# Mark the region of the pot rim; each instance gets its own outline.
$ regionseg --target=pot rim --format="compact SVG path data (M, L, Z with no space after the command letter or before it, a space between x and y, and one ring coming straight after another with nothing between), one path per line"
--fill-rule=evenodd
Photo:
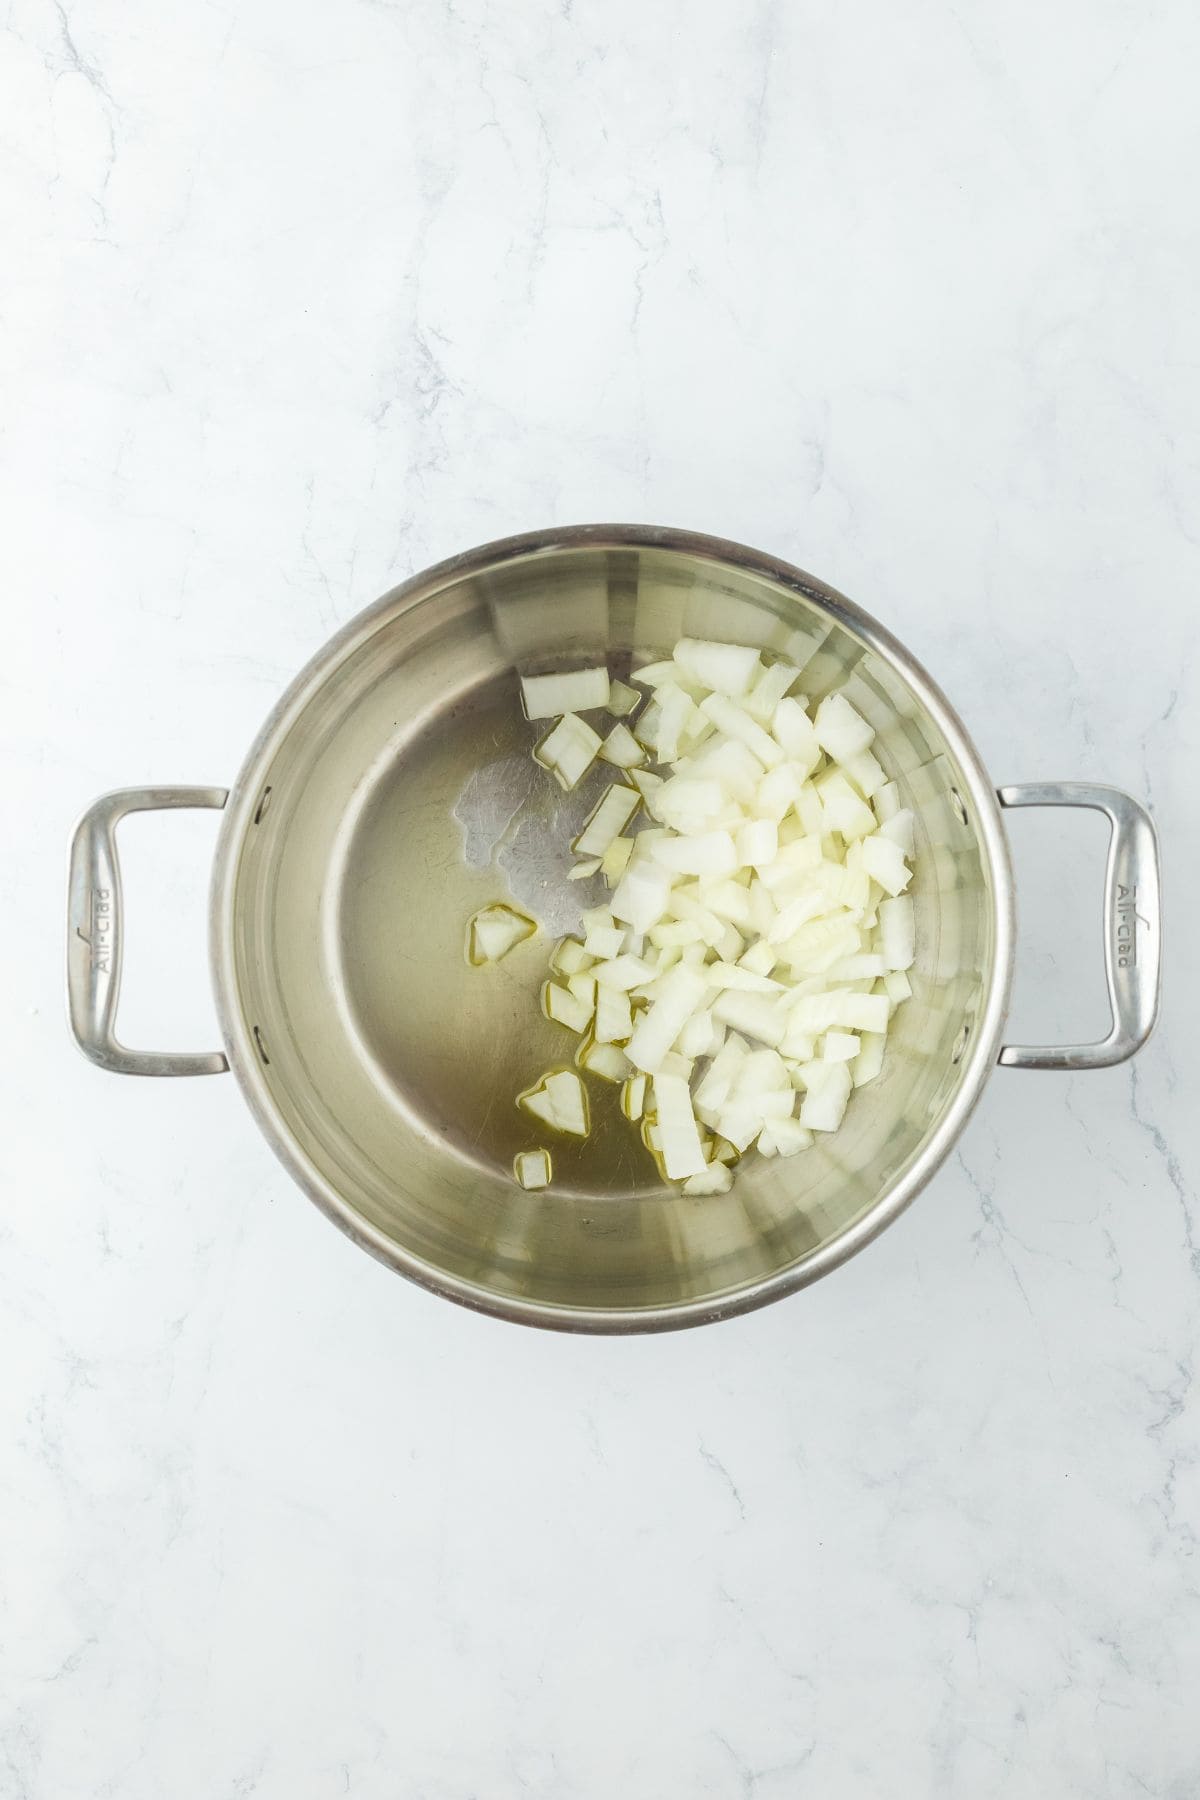
M905 1210L949 1155L997 1062L1012 982L1015 932L1014 886L1010 856L996 792L961 718L923 666L897 638L842 593L794 565L733 541L684 529L632 524L592 524L526 532L485 543L417 573L359 613L324 644L295 677L270 713L247 753L224 810L212 875L209 912L210 955L217 1011L228 1060L254 1117L268 1142L298 1185L352 1240L380 1261L440 1296L511 1322L587 1334L621 1334L678 1329L744 1314L797 1291L841 1265L874 1239ZM384 615L427 599L453 579L469 578L521 557L582 548L658 548L757 574L813 602L897 669L937 724L962 770L973 804L993 902L994 956L973 1039L952 1102L909 1170L849 1227L794 1265L736 1288L717 1301L695 1300L648 1308L579 1308L504 1295L446 1273L403 1250L354 1211L301 1152L267 1086L248 1022L237 1005L233 971L233 900L240 850L253 819L266 770L284 738L333 667L376 630Z

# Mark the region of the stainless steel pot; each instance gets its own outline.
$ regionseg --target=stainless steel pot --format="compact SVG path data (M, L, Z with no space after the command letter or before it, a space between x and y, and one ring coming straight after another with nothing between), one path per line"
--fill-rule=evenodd
M914 657L866 614L814 577L748 548L687 532L592 525L490 543L413 578L355 619L308 665L273 711L228 795L222 788L134 789L103 796L81 819L71 849L68 974L71 1026L83 1052L110 1071L161 1076L234 1071L265 1135L301 1186L348 1235L389 1265L453 1300L521 1322L592 1332L662 1329L720 1319L792 1292L845 1261L901 1212L948 1154L995 1064L1076 1071L1122 1061L1144 1043L1156 1018L1160 963L1159 877L1154 829L1143 807L1113 788L1054 783L994 790L957 715ZM598 898L565 881L568 842L594 798L594 787L562 797L531 763L516 676L604 654L618 674L634 652L660 656L683 634L755 643L803 665L811 697L841 685L877 730L877 751L919 819L914 890L919 933L913 999L899 1011L881 1078L857 1093L842 1129L796 1160L751 1163L724 1197L686 1198L663 1188L615 1107L596 1106L597 1128L579 1149L556 1147L554 1188L526 1194L511 1180L511 1156L531 1140L512 1100L562 1049L535 1006L546 940L488 970L469 969L462 948L466 917L507 888L555 934ZM172 1056L127 1050L114 1034L121 961L121 893L114 827L128 811L182 806L225 808L211 891L211 962L225 1051ZM1104 901L1104 944L1113 1023L1103 1043L1065 1047L1001 1047L1013 967L1014 887L1000 809L1020 805L1087 806L1106 813L1112 828Z

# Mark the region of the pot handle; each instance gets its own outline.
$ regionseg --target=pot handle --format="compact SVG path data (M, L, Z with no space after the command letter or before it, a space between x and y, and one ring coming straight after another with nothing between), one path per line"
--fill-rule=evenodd
M999 1062L1010 1067L1079 1071L1111 1066L1127 1060L1145 1044L1158 1017L1161 975L1161 911L1160 870L1155 829L1149 813L1136 799L1119 789L1097 784L1053 782L1014 785L998 790L1001 806L1065 806L1091 808L1107 815L1111 829L1103 902L1105 969L1112 1014L1112 1027L1104 1040L1092 1044L1044 1047L1008 1046L1001 1050Z
M121 879L115 834L117 823L130 812L179 808L222 808L228 796L223 788L178 786L121 789L98 798L81 817L71 841L69 872L67 979L70 1026L77 1045L91 1061L112 1072L137 1075L176 1076L224 1072L229 1066L224 1053L169 1053L131 1050L120 1044L114 1030L120 983L122 951Z

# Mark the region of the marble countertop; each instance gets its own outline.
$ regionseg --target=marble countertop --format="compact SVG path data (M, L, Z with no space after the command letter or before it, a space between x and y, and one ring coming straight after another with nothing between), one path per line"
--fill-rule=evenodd
M1200 876L1196 811L1200 541L1196 9L1180 0L1032 5L586 0L251 0L12 0L2 39L5 647L0 732L7 824L0 1170L0 1790L7 1800L825 1800L1192 1800L1200 1788L1200 1440L1194 1379L1200 1323L1195 935L1186 912ZM1151 802L1165 846L1170 942L1162 1026L1135 1064L1086 1077L997 1072L955 1158L903 1219L851 1265L794 1299L718 1328L644 1340L563 1340L473 1317L406 1285L353 1248L289 1185L228 1079L154 1084L107 1077L77 1056L62 1018L63 868L70 820L99 791L145 781L227 782L281 686L330 631L403 575L509 530L608 517L691 526L759 544L831 580L906 639L957 702L997 781L1093 777ZM1097 910L1104 835L1098 820L1030 814L1012 822L1023 917L1013 1035L1077 1037L1104 1027ZM215 1042L202 939L212 818L128 823L130 946L124 1029L131 1042L199 1049Z

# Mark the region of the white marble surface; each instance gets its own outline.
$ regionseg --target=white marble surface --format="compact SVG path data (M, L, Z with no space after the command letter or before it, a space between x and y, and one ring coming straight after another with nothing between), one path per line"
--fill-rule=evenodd
M1196 64L1200 17L1188 0L822 4L817 0L515 0L8 1L2 51L4 605L0 738L6 826L0 1161L0 1791L7 1800L780 1800L1192 1799L1200 1789L1200 1444L1193 1374L1200 1331L1195 893L1200 506ZM69 821L95 792L140 780L225 782L285 679L343 618L431 559L515 528L614 516L709 528L788 555L841 586L908 639L958 701L997 779L1099 777L1153 802L1166 848L1172 933L1163 1026L1136 1066L1073 1080L998 1072L953 1164L877 1246L812 1292L723 1328L643 1341L564 1341L474 1318L407 1286L351 1248L287 1182L228 1080L149 1084L102 1076L69 1046L61 1010L62 874ZM200 942L211 819L131 825L129 1037L198 1048L214 1036ZM1016 1030L1078 1032L1099 1023L1099 826L1044 818L1014 828L1025 911Z

